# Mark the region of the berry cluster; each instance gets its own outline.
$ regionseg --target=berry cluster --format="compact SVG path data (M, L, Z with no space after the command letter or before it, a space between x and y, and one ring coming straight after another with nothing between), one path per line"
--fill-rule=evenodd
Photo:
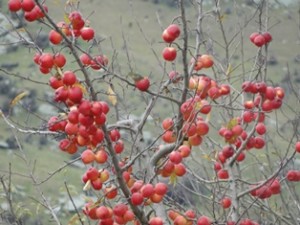
M250 35L250 41L255 45L258 47L262 47L262 46L267 44L271 42L272 41L272 37L270 33L268 32L261 33L255 32Z
M24 12L24 17L28 22L32 22L36 20L44 18L45 15L38 5L37 6L34 0L9 0L8 3L8 9L12 12L17 12L21 10ZM46 13L48 12L48 7L44 4L43 3L43 8Z

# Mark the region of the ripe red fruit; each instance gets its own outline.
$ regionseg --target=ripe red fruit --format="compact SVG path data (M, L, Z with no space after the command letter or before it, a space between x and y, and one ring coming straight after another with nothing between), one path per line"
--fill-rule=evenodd
M181 155L183 158L187 157L189 156L191 152L191 148L189 146L185 145L181 145L178 149L178 151Z
M175 59L177 55L177 50L173 47L165 47L163 50L162 54L164 59L167 61L171 61L175 60Z
M213 63L213 59L211 55L210 55L205 54L201 55L199 59L198 59L203 67L205 68L209 68L213 66L214 62Z
M255 32L251 34L249 38L252 43L254 43L254 39L260 34L257 32Z
M53 55L50 53L44 53L40 56L39 61L39 65L44 68L52 68L54 64Z
M121 136L119 131L116 129L114 129L110 131L109 134L110 138L112 141L116 141L120 139Z
M197 130L197 134L202 136L207 134L209 131L209 126L207 122L203 121L197 121L196 126Z
M275 98L276 94L275 88L274 88L270 86L268 86L267 88L266 86L265 97L266 98L270 100L273 100Z
M93 180L92 179L91 184L94 190L101 190L103 185L100 179L99 178L95 180Z
M222 169L218 171L217 174L218 178L221 179L228 179L229 177L228 171L224 169Z
M128 206L122 203L118 203L120 204L115 205L113 209L113 213L114 215L122 217L126 212L127 210L128 212Z
M49 85L54 89L56 89L62 86L63 86L63 84L62 79L58 79L57 77L53 76L49 79Z
M133 205L140 205L142 204L144 199L142 194L140 192L136 192L132 194L131 197L131 201Z
M169 25L166 29L169 34L176 39L178 36L179 38L180 32L180 27L176 24L173 24Z
M94 29L90 27L83 27L80 31L81 38L84 40L88 41L93 39L94 37Z
M186 174L186 166L185 168L184 164L180 163L179 164L175 164L174 167L174 171L175 175L180 177Z
M92 68L95 70L99 70L103 67L105 67L108 63L108 58L104 55L100 55L96 56L92 59L90 65L91 65L91 69Z
M148 77L144 77L144 78L137 80L135 83L136 88L140 90L141 91L147 91L150 86L150 81Z
M65 127L65 133L69 135L73 135L77 134L78 130L78 124L75 124L68 122Z
M253 113L250 111L245 111L243 114L243 121L246 123L248 123L252 122L254 118L253 117Z
M83 97L83 93L81 88L76 86L72 86L74 87L69 88L68 92L68 96L69 100L70 100L74 103L76 104L80 103Z
M222 169L222 165L218 162L215 162L214 165L214 170L217 171L221 170Z
M280 183L278 179L274 179L276 180L270 181L271 184L269 188L273 195L274 194L279 194L281 191L281 187Z
M168 130L163 134L162 139L163 141L167 143L174 143L176 140L176 134L172 131Z
M203 139L200 135L196 134L188 138L188 140L190 144L190 145L195 146L199 146L202 142Z
M108 158L108 155L104 149L101 149L95 153L95 158L96 162L102 164L106 162Z
M49 36L49 40L52 44L56 45L60 44L63 39L63 36L62 38L61 34L54 30L51 30L49 33L48 38Z
M243 161L244 160L246 156L244 152L242 152L237 156L236 160L239 162Z
M78 109L80 113L87 116L90 115L92 106L91 102L87 100L85 100L81 102L78 108Z
M57 89L56 88L54 100L57 102L65 102L67 100L68 96L68 89L66 89L66 88L62 86L60 87Z
M84 27L84 23L85 24L80 13L78 11L74 11L70 13L69 16L68 16L73 28L73 29L78 30L79 30Z
M221 204L224 209L226 209L230 207L231 205L231 199L227 197L225 197L221 200Z
M96 212L97 218L102 220L105 219L109 218L110 213L109 212L108 208L105 206L101 206L97 208L96 207Z
M175 39L175 37L169 34L167 30L168 29L165 29L162 34L162 37L164 41L168 43L172 43Z
M289 170L287 173L286 177L288 181L300 181L300 171L294 170Z
M254 138L255 141L254 146L255 148L260 149L264 147L265 146L265 142L263 138L259 136L258 136Z
M133 193L141 191L140 190L143 186L144 182L142 180L138 180L134 182L130 190L132 194Z
M125 219L125 222L128 222L134 220L135 216L135 214L131 211L128 210L128 212L127 210L123 216L124 221Z
M63 75L62 79L64 84L67 86L71 86L76 83L77 79L75 74L71 71L65 71L63 74Z
M210 219L209 218L205 216L201 216L197 221L197 225L211 225L212 224Z
M22 0L9 0L8 3L8 9L13 12L16 12L20 10L22 6L21 1Z
M53 58L54 64L55 65L60 68L62 68L66 63L66 59L64 55L60 53L58 53L54 55L54 60Z
M84 55L83 53L80 57L80 61L81 61L83 65L90 65L91 63L91 59L88 55L84 53Z
M258 123L255 128L257 133L260 135L262 135L266 133L266 127L264 123Z
M295 150L296 152L300 153L300 141L297 141L295 145Z
M222 150L222 152L224 156L224 157L228 158L232 157L234 153L234 150L231 146L227 145L229 146L224 146Z
M169 155L169 159L172 163L177 164L178 164L182 161L182 157L180 153L181 152L176 151L172 151Z
M39 15L36 9L36 7L37 7L39 6L35 6L35 8L29 12L25 12L24 15L25 20L29 21L27 22L32 22L38 19Z
M102 111L105 115L106 114L109 112L109 107L108 103L104 101L100 101L100 102L102 106Z
M119 140L115 142L113 146L116 153L119 154L123 152L124 148L124 144L122 140Z
M168 26L163 32L162 37L165 42L170 43L174 41L180 34L180 27L176 24L172 24Z
M145 184L143 187L142 185L141 192L144 198L148 198L155 193L155 191L153 185L149 183L150 184Z
M98 170L94 167L90 167L86 172L87 178L92 181L96 180L97 179L98 179L99 174Z
M152 217L149 221L149 225L163 225L164 224L162 219L159 217Z
M160 183L162 182L158 183L157 183L154 188L156 194L160 195L164 195L166 194L168 190L168 186L164 183Z
M259 34L254 38L253 43L258 47L259 47L263 46L266 42L266 41L263 35Z
M81 155L81 159L84 164L88 164L93 162L95 159L95 155L93 151L89 149L87 149L83 151Z
M268 43L272 41L272 35L268 32L266 32L262 34L264 36L266 43Z
M174 124L174 120L173 122L172 118L165 118L162 122L162 126L164 130L168 130L173 128Z
M28 12L32 10L35 6L36 5L34 1L35 0L23 0L22 3L22 8L23 10Z

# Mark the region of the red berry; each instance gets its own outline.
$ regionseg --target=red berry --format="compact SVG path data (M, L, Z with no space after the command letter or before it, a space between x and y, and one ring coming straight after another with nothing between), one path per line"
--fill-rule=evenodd
M8 3L8 9L13 12L15 12L19 11L22 7L21 0L9 0Z
M150 85L150 83L149 78L145 77L141 79L136 81L135 84L136 88L139 89L139 90L145 92L143 91L147 91Z
M258 47L259 47L263 46L266 42L266 41L263 35L260 34L258 35L254 38L253 43Z

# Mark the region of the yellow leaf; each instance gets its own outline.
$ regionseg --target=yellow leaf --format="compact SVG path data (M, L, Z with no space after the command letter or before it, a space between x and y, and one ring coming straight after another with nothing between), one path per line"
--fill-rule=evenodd
M70 24L70 20L69 19L68 14L64 14L64 21L66 24Z
M79 220L79 216L76 214L74 214L71 218L68 223L68 225L73 225L74 224Z
M19 27L18 32L25 32L26 31L24 27L20 28Z
M210 155L206 154L205 153L202 157L207 160L210 161L212 161L212 159Z
M236 118L232 118L234 119L231 119L228 123L226 127L229 129L232 129L234 126L238 125L238 119Z
M135 82L142 79L143 77L143 76L137 73L131 72L130 73L129 71L128 76L134 80Z
M29 95L29 92L27 91L23 91L23 92L19 94L11 101L10 106L14 106L22 99L28 95Z
M220 15L219 20L219 21L223 22L226 17L226 15L224 14L222 15Z
M230 75L233 70L232 65L229 63L226 73L226 76L230 76Z
M171 185L175 186L177 182L177 175L174 173L172 173L170 177L170 184L173 184Z
M86 88L80 83L76 83L72 86L74 86L78 87L82 90L83 94L86 94L87 92Z
M109 100L112 104L113 105L115 106L117 103L117 97L115 93L109 85L108 92L108 98Z

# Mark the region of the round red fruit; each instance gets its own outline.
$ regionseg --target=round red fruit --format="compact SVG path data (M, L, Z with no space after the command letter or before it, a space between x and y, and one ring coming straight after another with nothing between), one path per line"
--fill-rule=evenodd
M133 205L140 205L142 204L144 199L142 194L140 192L137 192L133 193L131 197L131 201Z
M222 169L218 171L217 174L218 178L221 179L228 179L229 177L228 171L224 169Z
M75 74L71 71L65 71L63 74L63 79L62 77L63 83L67 86L71 86L76 83L77 79Z
M62 68L66 63L66 59L64 55L60 53L58 53L54 55L54 60L53 58L54 62L54 66L55 65L60 68Z
M139 90L145 92L143 91L147 91L150 86L150 82L149 78L145 77L144 78L137 80L135 83L136 88L139 89Z
M296 152L300 153L300 141L297 141L295 145L295 150Z
M163 220L159 217L154 217L149 220L149 225L163 225L164 224Z
M254 43L254 39L260 34L257 32L255 32L251 34L249 38L252 43Z
M197 225L211 225L212 224L210 219L209 218L205 216L201 216L197 221Z
M266 42L266 41L263 35L260 34L258 35L254 38L253 43L258 47L262 47Z
M272 41L272 35L268 32L266 32L262 34L264 36L266 43L268 43Z
M63 36L62 38L61 34L54 30L51 30L49 33L49 40L52 44L57 45L61 43L63 39Z
M162 54L164 59L167 61L174 61L177 55L177 50L173 47L165 47L163 50Z
M80 31L81 37L82 39L88 41L93 39L94 37L94 29L90 27L83 27Z
M34 0L23 0L22 3L22 9L27 12L30 12L35 6L36 5Z
M41 67L46 68L52 68L54 64L53 55L50 53L44 53L40 56L39 61L39 63Z
M19 11L22 7L22 5L21 0L9 0L8 3L8 9L13 12L15 12Z
M84 164L88 164L93 162L95 159L95 155L93 151L89 149L87 149L83 151L81 155L81 159Z
M221 204L224 209L226 209L230 207L231 205L231 199L227 197L225 197L221 200Z

